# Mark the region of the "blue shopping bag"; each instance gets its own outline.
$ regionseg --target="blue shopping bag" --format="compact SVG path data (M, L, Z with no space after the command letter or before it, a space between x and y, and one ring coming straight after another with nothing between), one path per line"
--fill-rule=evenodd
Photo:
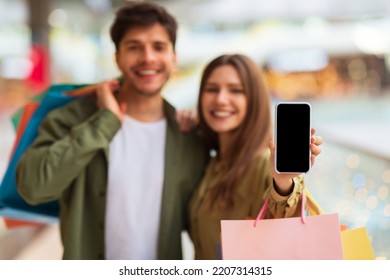
M51 86L43 95L43 98L39 106L34 113L26 127L24 132L12 156L0 186L0 216L47 222L53 221L53 217L58 217L59 211L59 205L58 201L49 202L34 206L27 204L19 194L17 189L16 180L16 169L18 161L24 152L33 142L37 136L39 127L42 121L51 110L60 107L77 98L66 95L65 93L85 86L86 85L60 84Z

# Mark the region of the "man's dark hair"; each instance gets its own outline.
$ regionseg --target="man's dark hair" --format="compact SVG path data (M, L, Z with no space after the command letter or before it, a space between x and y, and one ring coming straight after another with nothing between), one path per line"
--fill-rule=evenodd
M137 27L147 27L157 23L162 25L166 30L174 49L175 49L177 27L177 22L174 17L167 12L166 9L159 5L154 3L136 2L128 2L116 12L116 17L111 27L110 32L111 38L115 45L117 52L119 49L119 45L124 35L130 28Z

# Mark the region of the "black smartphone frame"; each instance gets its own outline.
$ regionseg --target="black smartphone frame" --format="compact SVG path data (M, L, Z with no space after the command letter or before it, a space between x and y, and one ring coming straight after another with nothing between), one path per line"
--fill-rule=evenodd
M311 152L310 148L311 136L311 113L312 109L310 104L306 102L280 102L275 107L275 169L277 173L306 173L310 170L311 164Z

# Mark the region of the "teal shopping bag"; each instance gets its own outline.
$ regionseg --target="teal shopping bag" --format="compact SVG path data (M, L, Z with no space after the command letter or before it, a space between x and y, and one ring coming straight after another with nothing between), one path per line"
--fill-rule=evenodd
M59 209L58 201L54 201L34 206L27 204L19 194L17 190L16 179L16 169L18 161L24 152L33 142L37 136L40 124L49 112L54 109L62 106L79 97L72 97L65 94L68 92L86 86L84 85L60 84L51 86L46 92L41 95L41 102L28 123L22 136L11 158L0 186L0 216L25 219L29 220L44 221L50 220L54 217L58 217Z

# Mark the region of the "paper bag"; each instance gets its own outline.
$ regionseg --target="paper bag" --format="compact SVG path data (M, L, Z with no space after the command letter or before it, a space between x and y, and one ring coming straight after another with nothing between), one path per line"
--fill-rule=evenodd
M374 253L369 236L365 227L355 228L351 229L347 229L347 227L344 223L340 225L341 232L341 236L344 260L371 260L375 259ZM308 191L306 192L307 197L309 197L307 205L308 211L313 215L319 215L324 214L324 210L320 207L318 203Z
M12 209L30 213L29 217L33 217L33 213L50 217L57 217L59 209L58 201L55 201L34 206L28 204L22 199L17 190L16 183L16 167L20 158L26 149L30 146L37 136L39 126L42 121L50 111L61 106L62 106L75 99L77 97L70 97L64 93L79 87L78 85L54 85L45 93L41 102L35 111L24 130L23 134L18 141L0 186L0 207L7 208L6 213L12 213L13 218L17 218L17 212L12 212ZM2 209L1 212L5 212Z
M367 231L365 227L361 227L359 228L347 229L341 232L342 244L344 255L344 260L371 260L375 259L374 253Z
M221 220L222 254L223 259L230 260L321 260L339 260L343 259L343 255L340 232L340 227L338 214L331 214L305 217L305 198L303 195L302 202L302 217L270 219L263 219L262 217L268 206L268 199L260 211L259 216L255 221L247 220Z

